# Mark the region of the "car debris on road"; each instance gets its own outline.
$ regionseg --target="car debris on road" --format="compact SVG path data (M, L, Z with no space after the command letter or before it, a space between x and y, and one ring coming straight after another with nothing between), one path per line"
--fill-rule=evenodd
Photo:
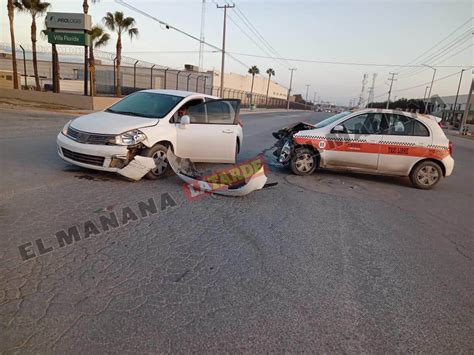
M228 196L240 197L265 187L267 180L262 157L255 160L256 164L250 163L244 165L252 168L248 169L243 169L239 173L239 165L234 165L228 170L228 175L223 171L206 176L202 176L197 170L191 160L181 158L176 156L171 149L168 149L167 156L170 166L179 178L183 180L189 187L188 198L192 199L204 193L213 193Z

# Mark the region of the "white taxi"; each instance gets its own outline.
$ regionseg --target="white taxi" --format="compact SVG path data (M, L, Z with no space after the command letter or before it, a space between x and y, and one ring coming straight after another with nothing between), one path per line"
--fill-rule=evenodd
M165 90L143 90L127 96L106 110L79 117L67 123L57 137L58 153L62 159L72 164L92 169L115 172L127 166L136 155L154 158L156 166L145 177L152 179L156 179L166 174L170 169L166 155L169 146L177 156L188 158L195 162L234 163L243 141L242 123L239 118L240 100L227 99L223 100L213 96L183 91Z
M318 167L399 176L409 176L412 183L416 188L429 189L433 187L444 177L450 176L453 170L452 145L437 122L437 118L433 116L392 110L369 109L352 112L343 112L322 121L309 129L298 131L293 136L293 145L290 157L290 165L293 172L299 175L309 175Z

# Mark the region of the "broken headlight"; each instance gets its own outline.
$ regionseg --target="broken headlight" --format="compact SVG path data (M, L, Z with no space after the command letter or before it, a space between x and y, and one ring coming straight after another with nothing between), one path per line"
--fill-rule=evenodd
M279 160L280 163L285 163L289 160L291 151L290 143L288 140L283 146L280 153Z
M143 141L147 138L145 134L139 130L133 130L126 132L116 136L115 139L115 144L122 145L134 145L139 143Z

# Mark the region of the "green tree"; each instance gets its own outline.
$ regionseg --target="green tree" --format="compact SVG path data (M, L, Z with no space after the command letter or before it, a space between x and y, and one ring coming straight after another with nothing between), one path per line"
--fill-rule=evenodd
M88 0L83 0L83 12L84 14L88 14L89 4L88 5ZM93 3L99 2L99 0L92 0L92 4Z
M36 19L44 15L49 7L50 3L39 0L14 0L14 6L21 11L26 12L30 14L32 18L31 29L32 52L33 60L33 66L35 79L36 89L37 91L41 91L41 88L39 80L37 61L37 52L36 48L37 36L37 32Z
M122 39L122 35L125 33L129 35L130 39L137 37L139 32L138 28L134 27L136 22L134 18L130 17L124 17L123 12L117 11L114 13L107 13L103 20L107 28L111 31L117 33L116 52L116 69L117 73L116 78L116 96L120 96L121 94L120 63L121 65Z
M250 68L249 67L248 73L252 75L251 91L250 96L250 105L252 105L253 95L254 78L256 74L259 74L260 72L257 66L256 67L255 65Z
M271 78L271 76L275 76L275 72L274 69L270 68L266 70L266 74L268 74L268 82L267 86L266 101L266 107L268 107L268 103L269 89Z
M89 53L90 76L91 84L91 95L94 96L96 95L96 83L95 68L95 64L94 49L102 47L106 45L110 39L110 35L99 25L96 25L92 27L90 34L91 38L91 43Z
M19 88L18 77L17 62L16 55L16 47L14 29L14 4L13 0L8 0L7 5L8 14L9 20L10 33L11 43L12 63L13 71L13 79L14 89L18 89Z
M52 54L53 82L53 89L55 93L59 93L60 91L60 78L59 59L56 44L52 44ZM46 39L48 38L48 33L49 31L47 27L45 22L44 28L40 33L43 38Z

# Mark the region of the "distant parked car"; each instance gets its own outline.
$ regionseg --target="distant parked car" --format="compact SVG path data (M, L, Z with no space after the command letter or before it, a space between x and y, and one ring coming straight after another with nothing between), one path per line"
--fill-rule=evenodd
M275 154L280 163L289 165L296 175L309 175L317 168L324 168L348 170L358 172L400 176L408 176L415 187L422 189L431 189L444 177L450 176L453 170L452 145L439 125L437 117L400 111L373 109L367 109L354 112L343 112L328 118L315 125L303 123L284 128L273 134L279 140Z
M234 163L243 141L242 123L239 119L240 100L227 99L222 100L212 96L190 92L169 90L145 90L131 94L104 111L79 117L67 123L57 137L58 151L61 158L70 163L92 169L115 172L124 167L137 155L154 158L156 166L145 176L151 179L156 179L166 174L170 169L166 155L169 146L177 156L190 159L195 162Z

